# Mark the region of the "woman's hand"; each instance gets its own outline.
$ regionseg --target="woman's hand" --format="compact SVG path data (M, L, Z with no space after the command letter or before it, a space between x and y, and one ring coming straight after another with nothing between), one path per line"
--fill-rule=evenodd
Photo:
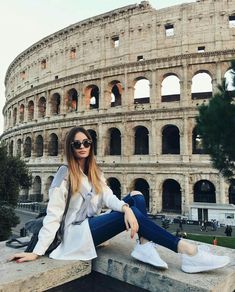
M131 208L130 208L126 205L124 205L123 208L124 214L125 212L124 219L125 223L127 232L130 228L131 230L131 238L133 239L135 235L138 231L139 227L138 222Z
M19 263L27 261L31 261L35 260L40 256L36 254L31 252L30 253L26 252L21 252L23 253L17 253L12 256L14 257L9 258L9 261L17 261L15 262Z

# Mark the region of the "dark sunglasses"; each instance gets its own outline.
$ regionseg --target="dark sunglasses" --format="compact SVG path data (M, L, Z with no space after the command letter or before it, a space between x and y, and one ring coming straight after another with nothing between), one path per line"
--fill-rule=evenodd
M83 144L84 148L89 148L91 146L92 142L92 141L88 139L84 139L81 143L79 140L74 141L71 143L72 147L76 149L80 149Z

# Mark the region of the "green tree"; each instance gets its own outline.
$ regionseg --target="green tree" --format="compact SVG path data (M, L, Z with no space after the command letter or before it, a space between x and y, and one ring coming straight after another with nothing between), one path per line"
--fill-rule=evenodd
M11 233L11 228L15 226L19 223L19 218L15 214L14 209L17 205L19 193L21 187L28 188L31 184L31 177L25 163L18 157L9 156L7 153L6 146L0 143L0 240L4 240L8 238Z
M208 105L201 105L199 108L199 115L197 118L197 127L198 133L202 139L204 149L210 154L214 168L218 169L225 178L229 180L235 175L235 106L233 98L235 95L235 91L228 91L226 80L224 79L221 85L218 85L218 92L214 94ZM231 63L231 74L233 74L233 86L235 86L235 59Z

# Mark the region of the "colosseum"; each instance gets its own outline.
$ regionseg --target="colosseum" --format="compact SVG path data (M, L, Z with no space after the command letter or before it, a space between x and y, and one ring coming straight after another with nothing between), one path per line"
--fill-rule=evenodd
M197 2L187 3L157 10L148 1L126 6L73 24L42 39L18 55L9 66L5 76L6 102L3 109L4 119L4 130L1 139L7 143L9 154L22 156L32 172L33 182L31 190L21 190L21 200L48 201L48 189L58 166L63 163L63 146L65 137L70 128L79 124L89 130L94 142L97 160L115 194L120 197L132 188L142 191L147 201L149 213L154 215L159 213L189 215L192 206L196 204L226 206L235 205L235 180L229 185L211 165L210 156L203 150L200 137L197 133L195 117L198 113L198 107L209 100L230 69L230 61L235 55L235 0L197 0ZM198 208L198 219L212 219L203 208Z

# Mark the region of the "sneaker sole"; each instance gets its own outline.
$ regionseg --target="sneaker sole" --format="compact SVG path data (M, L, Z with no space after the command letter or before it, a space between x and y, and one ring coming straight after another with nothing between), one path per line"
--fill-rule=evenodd
M140 258L139 254L133 252L132 251L131 256L137 260L151 265L160 269L164 270L168 269L168 266L157 265L151 261L149 259L148 261L140 259Z
M186 273L198 273L208 271L214 270L225 267L227 265L231 262L229 261L225 263L215 267L207 267L203 266L199 267L194 267L196 268L190 267L188 270L186 265L186 268L181 267L181 270Z

